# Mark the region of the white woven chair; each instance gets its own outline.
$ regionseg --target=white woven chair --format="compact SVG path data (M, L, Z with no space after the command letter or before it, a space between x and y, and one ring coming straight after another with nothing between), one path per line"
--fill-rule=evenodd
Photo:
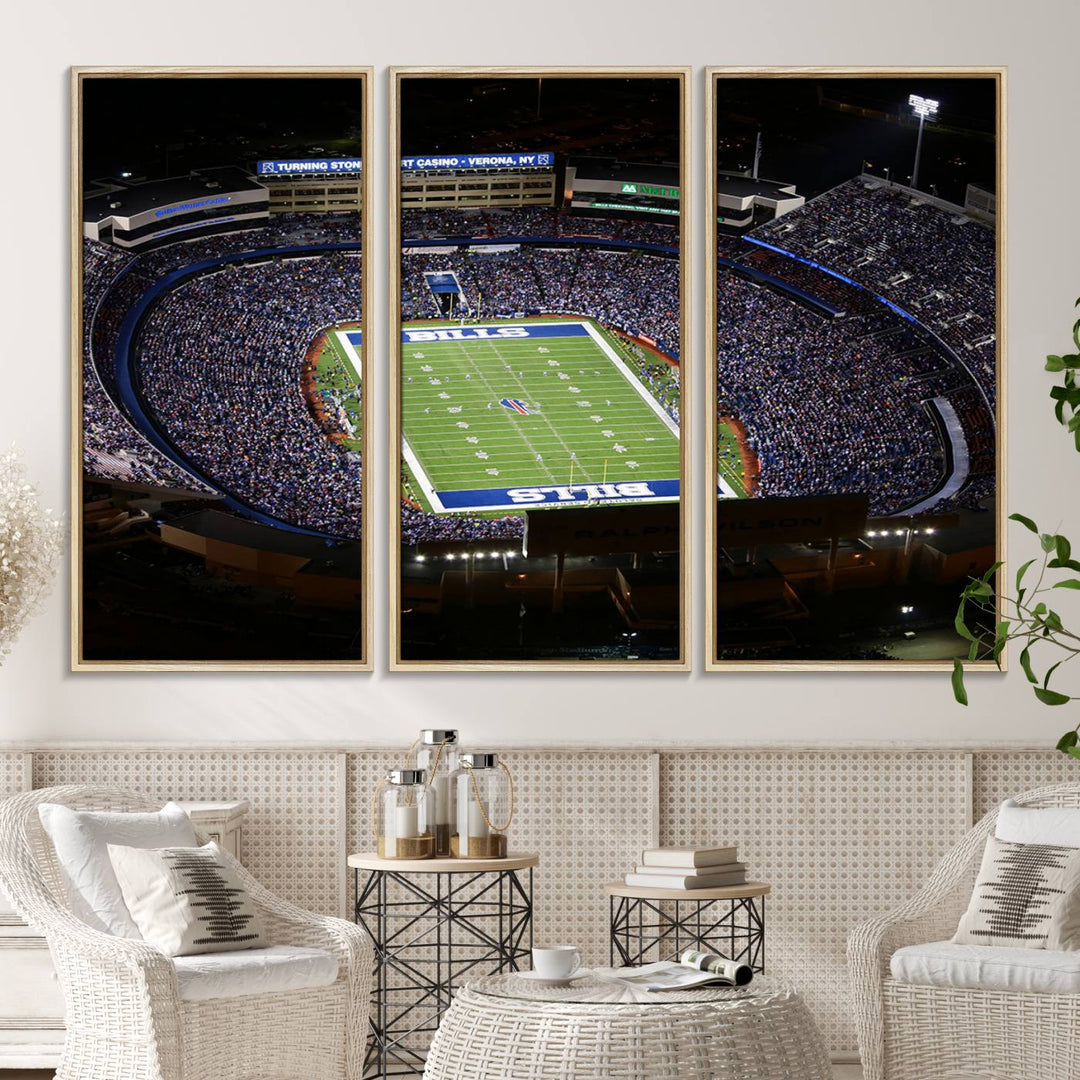
M898 948L951 938L968 903L987 838L994 830L997 810L988 814L941 861L920 893L893 911L859 926L849 937L848 954L859 1043L865 1080L931 1080L957 1073L1010 1080L1063 1080L1080 1077L1080 994L1033 994L913 985L897 982L890 975L890 958ZM1018 804L1037 807L1080 807L1080 783L1037 789L1016 797Z
M39 822L37 810L41 802L61 803L77 810L152 811L160 806L134 794L70 785L33 791L0 802L0 882L17 911L47 939L64 996L66 1036L56 1080L360 1080L368 1029L373 950L365 932L348 921L315 915L274 896L227 854L259 912L271 944L319 948L332 953L339 962L338 981L326 987L187 1002L180 999L174 962L141 940L114 937L88 927L68 910L53 848Z

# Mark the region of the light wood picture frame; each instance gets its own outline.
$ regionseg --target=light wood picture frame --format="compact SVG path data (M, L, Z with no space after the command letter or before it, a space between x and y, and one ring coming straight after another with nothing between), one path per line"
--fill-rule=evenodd
M1006 68L706 68L706 419L705 670L941 671L967 655L967 644L951 631L963 583L1005 560L1006 501ZM875 371L876 389L856 386L858 370ZM867 427L861 440L854 439L860 408ZM878 435L878 458L860 452ZM992 661L976 661L974 670L998 670Z
M78 67L71 70L71 520L71 668L76 671L370 671L372 667L372 485L362 479L371 450L371 226L372 67Z
M690 668L690 413L690 219L690 68L476 68L408 67L390 71L390 670L686 671ZM640 319L615 318L611 283L628 270L638 292ZM677 265L678 296L671 301L672 269ZM561 501L565 508L526 509Z

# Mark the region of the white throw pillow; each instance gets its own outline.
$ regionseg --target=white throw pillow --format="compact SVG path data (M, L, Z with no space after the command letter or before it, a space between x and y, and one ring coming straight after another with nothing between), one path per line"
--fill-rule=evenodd
M139 932L127 909L107 851L108 843L141 848L196 845L198 841L190 819L182 807L170 801L160 812L132 813L96 811L76 811L59 804L42 803L39 807L39 819L55 850L70 909L79 918L93 928L116 936L138 938Z
M215 842L199 847L175 847L152 849L108 845L108 852L127 907L144 940L167 955L181 956L267 947L259 915L240 879Z
M1066 807L1033 808L1020 805L1010 799L1002 803L998 813L995 834L998 839L1016 843L1049 845L1080 848L1080 808Z

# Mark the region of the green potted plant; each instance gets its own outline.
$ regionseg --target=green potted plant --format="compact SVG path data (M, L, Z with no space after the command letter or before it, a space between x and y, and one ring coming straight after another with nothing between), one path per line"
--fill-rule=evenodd
M1080 698L1080 694L1069 695L1052 685L1062 666L1080 654L1080 628L1069 629L1053 606L1058 589L1080 591L1080 564L1066 535L1041 531L1033 519L1016 512L1008 516L1038 537L1042 553L1024 562L1015 574L1014 593L997 593L993 582L1002 562L995 563L981 578L972 579L962 592L955 622L957 632L970 643L968 661L993 658L1000 669L1002 652L1010 642L1022 642L1019 662L1036 698L1047 706L1061 706ZM1075 448L1080 453L1080 388L1076 377L1080 366L1080 318L1073 324L1072 335L1076 353L1047 356L1046 370L1062 374L1062 382L1050 388L1056 418L1072 435ZM956 658L952 675L953 694L960 704L969 704L964 679L964 659ZM1080 722L1057 742L1058 749L1080 760Z

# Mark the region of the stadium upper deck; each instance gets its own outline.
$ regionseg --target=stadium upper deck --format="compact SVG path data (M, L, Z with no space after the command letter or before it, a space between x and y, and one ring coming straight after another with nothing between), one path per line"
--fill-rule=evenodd
M123 248L142 251L179 240L262 227L269 217L269 196L266 188L237 167L201 169L187 176L133 183L113 179L102 185L107 190L88 193L83 202L83 234L86 238L110 243Z

